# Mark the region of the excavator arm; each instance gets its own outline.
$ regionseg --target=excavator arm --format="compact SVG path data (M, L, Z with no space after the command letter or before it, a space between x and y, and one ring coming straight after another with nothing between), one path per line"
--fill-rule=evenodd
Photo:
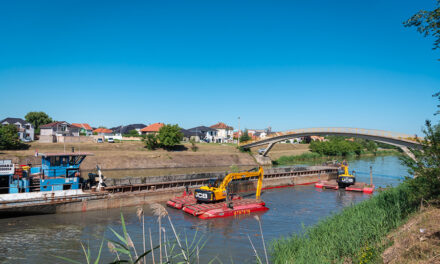
M262 183L264 175L263 167L259 167L258 171L249 171L233 173L229 173L223 180L218 187L213 187L203 186L195 191L195 196L198 200L202 201L206 201L206 198L213 202L222 200L226 198L226 190L228 185L232 180L236 180L241 179L253 177L258 177L258 180L256 193L256 197L258 200L261 194ZM210 194L206 194L206 192L210 192ZM207 197L213 197L210 199Z

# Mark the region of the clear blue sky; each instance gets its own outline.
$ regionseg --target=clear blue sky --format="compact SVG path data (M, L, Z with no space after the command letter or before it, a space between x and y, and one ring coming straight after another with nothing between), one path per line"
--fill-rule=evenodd
M440 52L431 50L433 39L424 38L413 29L403 27L402 22L421 9L433 9L435 0L403 1L352 1L224 1L2 1L0 8L0 88L2 95L0 105L0 117L23 117L28 111L46 111L53 119L71 122L88 122L93 126L104 125L110 127L122 124L163 122L176 123L185 128L201 125L211 125L219 121L237 127L237 117L241 116L241 127L260 128L270 126L275 130L324 126L342 126L380 129L408 133L419 133L425 119L433 117L437 102L431 95L440 89Z

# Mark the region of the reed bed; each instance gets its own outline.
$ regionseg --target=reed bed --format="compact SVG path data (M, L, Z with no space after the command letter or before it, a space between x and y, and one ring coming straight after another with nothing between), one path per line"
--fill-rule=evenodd
M388 189L379 193L371 198L353 206L345 208L342 212L329 217L321 221L317 224L304 230L303 234L294 234L289 237L280 239L273 242L270 249L273 263L363 263L374 262L379 256L382 247L381 242L384 237L392 230L400 226L409 215L417 209L417 205L411 202L408 198L410 190L406 183L403 183L397 187Z

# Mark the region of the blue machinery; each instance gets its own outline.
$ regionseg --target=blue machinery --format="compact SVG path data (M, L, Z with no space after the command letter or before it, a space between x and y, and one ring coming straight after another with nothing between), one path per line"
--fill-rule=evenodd
M42 157L41 167L33 167L22 165L17 168L10 160L0 160L0 193L17 193L38 192L68 190L72 190L81 189L83 181L80 175L80 165L87 156L93 154L85 153L59 153L37 154Z

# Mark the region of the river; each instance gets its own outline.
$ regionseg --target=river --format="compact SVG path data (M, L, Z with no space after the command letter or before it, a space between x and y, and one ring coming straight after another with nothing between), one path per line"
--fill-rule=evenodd
M110 227L122 234L120 215L120 209L64 214L32 216L4 219L0 219L0 263L66 263L54 256L61 256L85 262L81 248L80 241L91 248L92 256L96 256L103 238L117 240ZM272 240L294 233L302 232L304 226L309 226L345 207L369 198L371 196L360 193L317 189L312 186L297 186L289 188L267 190L261 195L270 210L260 215L266 245L269 246ZM254 263L255 259L248 235L262 258L263 248L258 223L253 216L245 216L238 218L230 218L203 220L187 215L180 211L167 208L174 225L181 238L187 236L190 242L194 236L206 243L200 254L200 263L205 263L218 257L213 263ZM396 156L383 156L356 159L350 160L350 171L355 169L358 181L369 182L369 167L373 166L373 181L376 186L381 187L396 185L408 174ZM142 227L136 215L136 206L122 209L128 231L138 251L142 252ZM147 237L150 227L155 246L158 244L158 231L157 219L147 205L144 205ZM113 261L116 255L110 253L105 239L101 259L106 263ZM172 238L171 226L163 219L168 239ZM150 254L147 262L152 264ZM158 263L158 255L155 262Z

